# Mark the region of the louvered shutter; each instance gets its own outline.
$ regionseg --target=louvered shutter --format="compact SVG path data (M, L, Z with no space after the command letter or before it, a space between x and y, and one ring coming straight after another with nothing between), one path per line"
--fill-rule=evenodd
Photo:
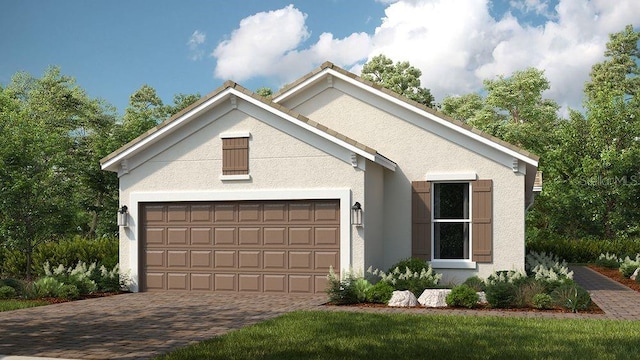
M414 181L412 184L412 257L418 258L429 261L431 260L431 182L427 181Z
M476 180L471 182L473 196L472 199L472 260L481 263L489 263L493 261L492 256L492 199L492 180Z

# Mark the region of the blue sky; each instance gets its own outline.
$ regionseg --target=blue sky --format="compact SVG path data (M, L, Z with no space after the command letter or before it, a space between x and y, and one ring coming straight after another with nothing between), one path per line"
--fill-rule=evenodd
M437 101L446 96L480 91L483 80L532 66L543 69L553 88L547 94L564 106L580 106L583 85L593 64L601 60L608 33L622 30L626 24L640 25L640 1L530 0L517 1L459 0L301 0L181 1L149 0L126 1L68 0L63 1L3 0L0 13L0 84L6 85L17 71L27 71L38 78L51 65L59 66L93 97L103 98L122 112L131 94L143 84L152 85L166 103L177 93L210 93L229 78L252 90L265 86L277 89L305 74L327 60L359 75L362 64L381 52L398 62L406 60L423 71L422 85L433 90Z

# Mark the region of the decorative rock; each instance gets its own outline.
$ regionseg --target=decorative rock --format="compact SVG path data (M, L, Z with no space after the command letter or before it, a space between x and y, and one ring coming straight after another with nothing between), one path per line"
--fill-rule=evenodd
M632 280L636 280L640 270L640 268L637 268L634 272L630 278Z
M393 291L392 296L388 303L388 306L395 307L404 307L417 306L418 302L414 294L408 290L403 291Z
M482 292L477 292L479 299L478 303L481 304L485 304L487 303L486 294L483 290Z
M449 289L426 289L421 295L418 300L420 304L426 307L447 307L446 300L446 296L452 291Z

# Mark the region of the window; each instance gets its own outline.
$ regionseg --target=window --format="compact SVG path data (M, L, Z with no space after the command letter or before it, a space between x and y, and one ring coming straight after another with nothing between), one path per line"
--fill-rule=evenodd
M249 178L249 134L245 134L239 135L235 134L231 135L222 135L222 180L241 180Z
M469 183L433 183L433 217L432 222L433 226L434 254L433 259L470 259L470 241L469 231L471 222L470 211L470 188Z

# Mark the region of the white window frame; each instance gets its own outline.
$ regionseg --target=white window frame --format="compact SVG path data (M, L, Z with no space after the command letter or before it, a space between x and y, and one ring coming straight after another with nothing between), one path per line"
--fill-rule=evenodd
M453 179L446 180L442 177L436 181L431 181L431 202L430 206L432 210L430 215L431 217L431 250L432 258L430 263L433 268L468 269L476 269L476 263L471 260L473 256L472 235L472 222L473 216L472 212L473 206L473 195L472 182L466 176L464 180L459 177L453 177ZM435 227L437 223L468 223L468 244L469 250L467 259L439 259L435 258L436 251L436 240ZM453 183L461 183L468 184L468 219L435 219L435 203L436 199L435 184L451 184Z

